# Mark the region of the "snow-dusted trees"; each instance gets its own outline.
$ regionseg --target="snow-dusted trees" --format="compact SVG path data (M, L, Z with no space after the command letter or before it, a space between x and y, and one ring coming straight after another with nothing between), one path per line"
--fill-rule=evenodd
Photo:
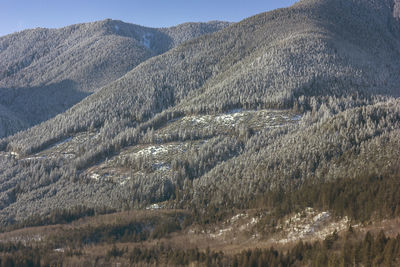
M377 174L381 170L389 170L398 163L396 154L399 119L398 101L390 98L398 96L399 73L399 30L389 8L378 1L322 1L306 0L290 8L258 15L233 25L217 33L186 42L168 52L144 62L119 79L108 84L65 112L41 124L0 141L0 151L6 153L18 153L22 159L18 161L8 160L4 163L7 169L0 177L4 192L11 190L19 181L30 181L25 188L35 188L34 193L49 202L64 200L71 190L80 196L68 200L69 206L85 198L92 205L108 203L114 208L131 201L141 204L178 198L181 206L193 204L216 205L244 204L255 195L276 188L295 188L305 181L325 181L340 177L355 178L359 175ZM177 157L169 162L173 170L172 174L164 176L154 172L153 158L134 159L129 157L118 161L118 165L143 173L133 177L132 183L122 189L117 183L86 179L89 168L116 156L129 147L170 142L182 142L209 140L198 150L190 148L185 158ZM303 118L298 125L285 126L278 129L257 129L244 125L222 130L214 125L192 127L182 122L184 117L214 115L234 109L263 109L267 108L282 109L303 113ZM22 161L30 155L36 154L68 138L93 133L96 137L86 138L84 142L73 146L75 158L42 159L47 163ZM16 202L7 207L7 212L24 210L22 203L34 198L29 191L15 197ZM105 21L106 32L118 35L113 21ZM53 184L58 191L53 199L52 195ZM120 25L119 30L131 34ZM168 127L178 120L178 125Z

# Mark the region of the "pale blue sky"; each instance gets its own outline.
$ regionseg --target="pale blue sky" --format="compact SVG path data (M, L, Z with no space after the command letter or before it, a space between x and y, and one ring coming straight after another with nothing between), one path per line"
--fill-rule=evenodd
M25 29L38 27L55 28L77 23L88 22L110 18L151 27L166 27L176 25L185 22L194 22L216 20L220 20L237 22L247 17L266 11L282 7L286 7L292 5L296 0L195 0L149 0L145 1L127 0L115 0L111 1L101 0L65 0L61 1L57 0L0 0L0 36L4 35Z

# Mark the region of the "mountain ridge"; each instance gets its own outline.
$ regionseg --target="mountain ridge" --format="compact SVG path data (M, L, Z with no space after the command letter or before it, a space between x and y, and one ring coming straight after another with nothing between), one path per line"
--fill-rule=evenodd
M334 4L344 9L340 4L349 2L316 1L322 5L304 10L304 6L315 1L303 1L289 9L282 9L258 15L251 18L252 24L248 25L249 18L224 30L211 37L204 37L188 43L160 56L142 64L114 83L103 88L101 93L92 96L74 107L71 111L81 108L83 114L96 114L96 118L89 119L90 125L78 119L73 119L87 129L91 124L102 125L106 119L96 119L103 113L109 121L115 116L127 119L148 116L149 112L154 114L174 103L183 106L180 111L202 110L209 111L243 107L292 107L298 95L314 96L329 95L378 94L398 95L397 84L399 73L395 71L399 65L398 57L400 40L392 37L391 29L386 27L387 42L381 42L383 22L379 24L379 29L372 25L373 34L367 35L370 39L354 42L350 33L361 32L364 39L364 33L360 30L370 19L359 14L355 22L340 21L349 28L340 27L344 32L338 35L325 34L332 28L330 23L320 18L320 10L333 10L325 7ZM289 18L293 32L299 33L295 36L289 31L279 31L280 27L290 28L283 23ZM363 51L366 43L374 44L371 51ZM188 93L193 100L189 100L186 105L178 102L184 100ZM266 52L266 56L260 58L253 55ZM242 39L236 37L237 33L247 37ZM281 49L284 41L289 49ZM222 77L222 83L217 80L219 72ZM134 105L137 100L146 106ZM284 69L282 74L275 72L280 68ZM87 112L86 107L92 107L93 112ZM264 26L256 31L257 23ZM65 124L64 131L72 127ZM337 19L331 13L329 19ZM168 99L162 99L164 94L168 95ZM371 17L376 13L367 12ZM272 25L265 26L266 20ZM180 73L180 77L176 79L176 73ZM309 31L304 31L304 27L308 27ZM279 42L270 42L275 38ZM236 64L236 58L242 59ZM184 73L181 69L190 69ZM323 92L318 89L325 87ZM354 19L349 14L348 19ZM152 101L146 101L146 96ZM158 77L153 79L156 72ZM222 41L223 46L217 43ZM377 18L382 21L387 19Z
M166 51L177 45L190 39L226 27L229 23L215 21L207 23L190 23L170 28L158 29L141 26L108 19L96 22L84 24L77 24L57 29L31 29L0 37L0 55L3 59L0 64L0 85L1 103L19 115L20 119L30 126L46 120L67 109L101 87L118 78L146 59ZM10 101L16 93L12 90L19 90L28 98L42 98L42 102L23 105ZM47 112L38 112L37 107L42 105L47 106ZM24 114L36 113L36 117L30 117L24 118ZM52 95L64 94L63 100ZM63 108L53 109L57 104ZM32 93L30 88L36 88ZM48 90L54 93L49 94ZM11 131L8 135L16 131Z

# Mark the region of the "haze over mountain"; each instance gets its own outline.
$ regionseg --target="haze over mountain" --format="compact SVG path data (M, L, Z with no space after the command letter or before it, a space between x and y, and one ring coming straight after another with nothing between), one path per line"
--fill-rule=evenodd
M188 23L169 28L150 28L108 19L103 21L74 25L59 29L46 29L40 28L27 30L1 37L0 44L0 102L8 111L9 116L19 118L12 120L5 118L0 128L0 138L48 119L67 109L101 87L117 79L142 62L149 58L162 53L181 43L204 34L213 32L226 27L229 23L221 22L197 23ZM14 126L6 121L15 121Z
M4 225L20 223L28 216L47 216L53 211L82 206L95 209L143 209L155 203L165 208L177 208L195 212L192 219L205 224L227 210L260 208L264 213L258 217L267 219L271 228L287 214L308 208L327 209L339 216L346 216L358 222L400 216L399 184L400 162L400 25L397 0L303 0L290 7L256 15L233 25L217 24L210 30L196 30L196 36L206 32L216 32L193 39L180 36L187 30L163 29L164 33L174 40L192 39L186 42L170 41L170 47L155 48L149 58L114 81L107 84L66 111L36 126L0 140L0 219ZM357 191L353 183L358 183L367 189ZM87 93L91 89L79 89Z

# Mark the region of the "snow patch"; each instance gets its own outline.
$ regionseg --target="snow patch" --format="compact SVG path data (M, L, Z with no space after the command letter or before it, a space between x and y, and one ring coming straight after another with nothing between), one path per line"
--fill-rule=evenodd
M258 218L253 217L250 222L250 223L248 224L253 225L259 222L260 219Z
M120 26L116 25L114 27L117 32L119 31L119 27Z
M12 151L10 154L11 156L17 159L19 159L20 156L19 153L15 152Z
M10 242L16 243L20 242L25 245L26 245L31 242L39 242L43 241L43 237L41 235L37 234L33 235L22 235L14 236L8 239L4 240L0 240L0 242L7 242L12 241Z
M318 214L313 218L314 223L315 222L320 222L325 220L330 217L330 214L327 212L323 212Z
M248 215L244 213L240 213L232 217L229 221L229 222L233 223L237 221L238 219L242 218L246 218Z
M153 204L149 206L146 207L146 210L156 210L161 209L161 206L159 204L155 203L156 204Z
M150 146L141 150L136 153L138 155L156 155L160 154L167 153L169 149L173 147L173 145L159 145L157 146Z
M146 34L142 35L142 44L149 49L150 49L151 43L151 39L149 38L153 37L153 34L151 33L144 33Z
M251 229L260 221L260 217L251 217L246 213L240 213L230 218L230 219L224 222L224 228L218 228L213 231L213 233L209 233L210 238L223 238L229 234L237 235L240 232L246 232ZM258 235L257 233L252 236L252 238L256 238Z
M345 217L338 221L335 221L332 217L330 213L325 211L321 212L315 212L312 208L308 208L301 212L300 212L287 219L283 224L277 226L276 228L281 231L280 237L272 239L272 240L282 244L292 242L296 242L303 239L313 240L314 239L323 239L334 231L336 230L339 231L346 229L348 227L349 221L347 217Z
M29 157L21 160L24 161L37 160L46 159L46 157L44 156L39 156L35 157Z
M64 158L71 159L75 158L75 154L69 153L63 153L62 156L63 154Z
M92 173L90 177L95 180L99 180L101 176L99 174L95 173L93 173L93 175Z
M233 230L232 227L228 227L230 228L221 229L215 234L210 234L210 237L213 238L219 237L228 232L229 232Z
M240 226L239 228L242 232L243 231L249 228L259 222L260 219L258 218L252 217L254 218L251 218L250 222L247 223Z
M189 122L196 126L207 126L212 124L216 125L220 125L226 127L234 127L245 120L245 119L258 121L257 126L265 126L265 123L269 127L281 127L290 123L296 123L303 117L300 115L293 115L289 113L284 113L274 110L250 110L234 109L225 113L216 115L197 115L187 116L181 119L184 122Z
M243 115L245 114L237 112L239 113L231 113L220 115L216 117L215 116L215 121L219 123L231 124L235 124L239 118L243 117Z
M208 124L208 120L212 119L210 115L201 116L197 116L193 115L194 116L189 116L182 118L182 121L187 121L192 123L196 125L199 124Z

